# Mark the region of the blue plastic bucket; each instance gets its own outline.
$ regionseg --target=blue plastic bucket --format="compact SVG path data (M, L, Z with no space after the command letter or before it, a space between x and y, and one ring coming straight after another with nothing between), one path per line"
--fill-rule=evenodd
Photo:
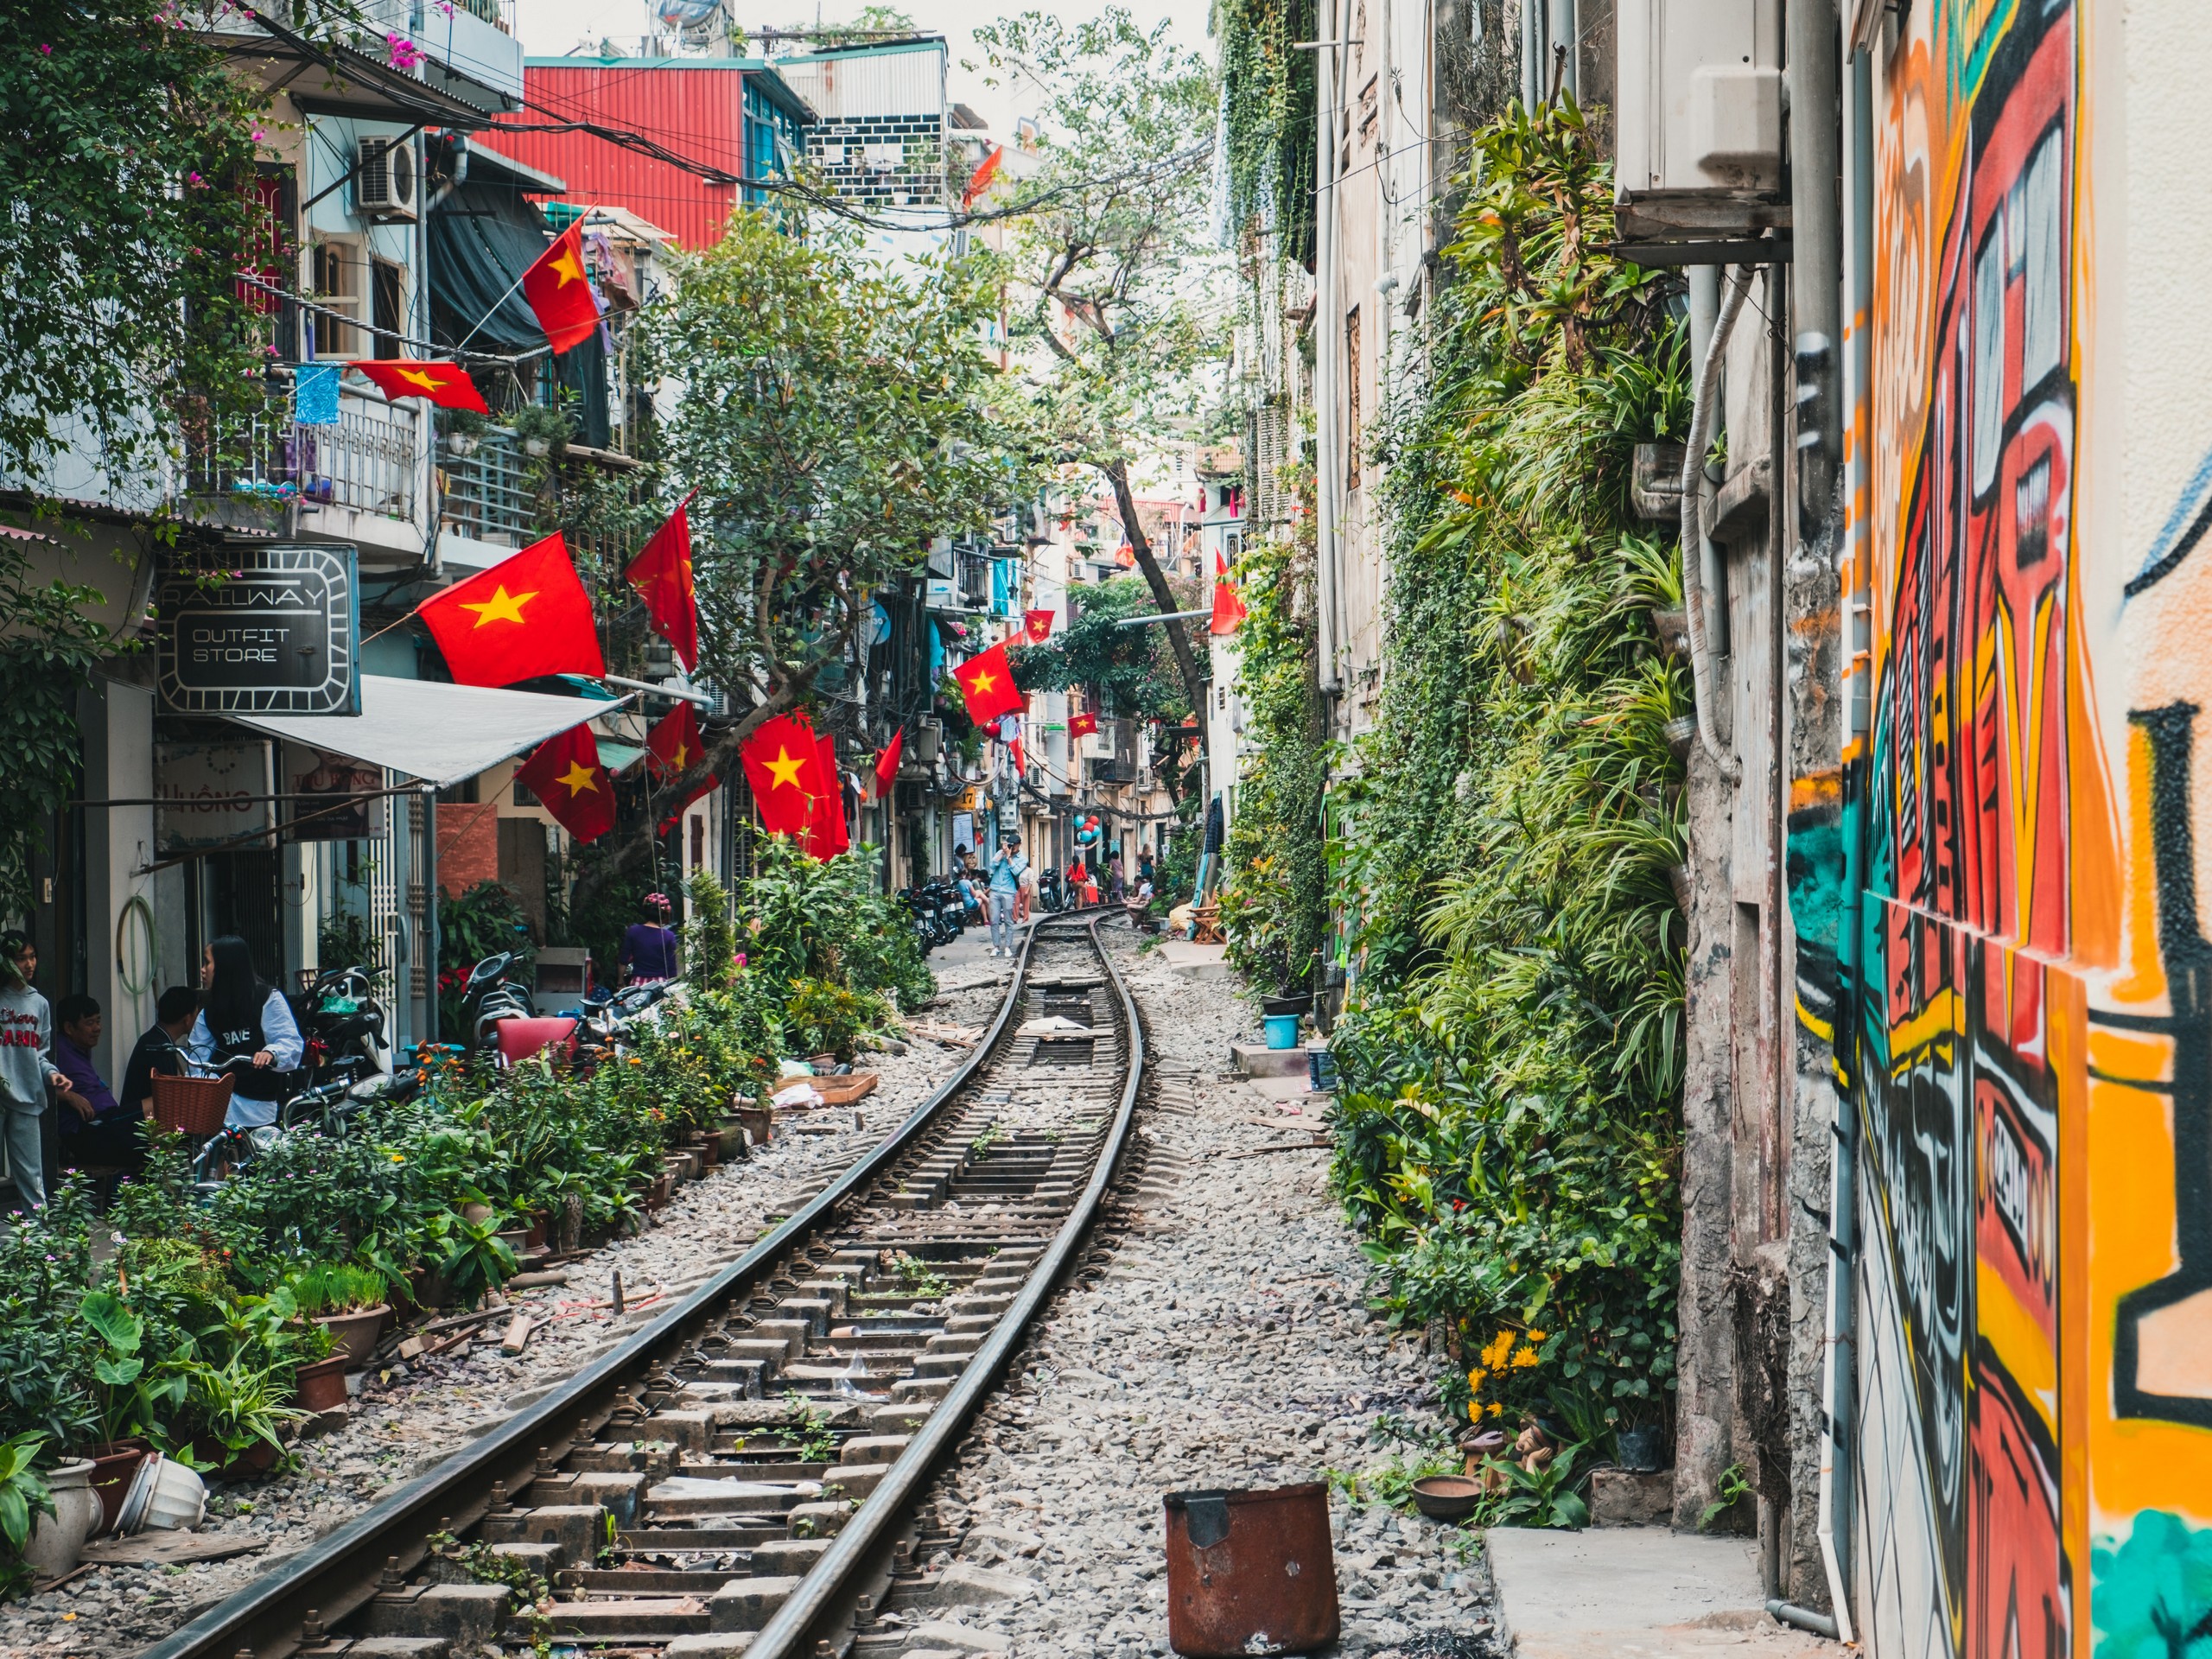
M1269 1050L1288 1050L1299 1046L1299 1017L1295 1014L1270 1014L1264 1016L1266 1043Z

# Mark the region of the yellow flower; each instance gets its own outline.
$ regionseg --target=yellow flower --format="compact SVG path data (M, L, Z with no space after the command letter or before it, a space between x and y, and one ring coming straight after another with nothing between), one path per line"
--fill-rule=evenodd
M1470 1391L1478 1390L1489 1374L1485 1369L1478 1368L1470 1370L1467 1375Z
M1547 1334L1541 1330L1532 1329L1527 1332L1527 1339L1533 1344L1540 1344L1547 1339Z
M1484 1366L1495 1370L1504 1365L1514 1344L1514 1333L1507 1329L1499 1332L1491 1344L1483 1350L1480 1357Z
M1471 1422L1479 1422L1484 1415L1484 1408L1479 1401L1470 1400L1467 1409Z
M395 1163L404 1163L404 1155L396 1151L391 1154L391 1160Z
M1513 1354L1510 1363L1514 1369L1526 1369L1540 1364L1540 1356L1533 1348L1523 1347Z

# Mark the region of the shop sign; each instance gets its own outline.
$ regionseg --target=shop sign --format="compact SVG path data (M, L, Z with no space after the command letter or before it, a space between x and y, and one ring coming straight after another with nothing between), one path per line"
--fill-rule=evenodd
M156 839L163 849L211 846L272 828L270 745L259 740L208 743L163 742L156 744L153 791L157 800Z
M226 550L238 563L222 580L207 583L186 575L170 578L159 589L158 678L163 705L175 713L357 715L360 710L358 674L358 554L351 545L264 547Z
M286 792L295 798L286 804L287 836L293 841L347 841L380 838L385 833L385 785L382 769L353 759L289 743L283 749Z

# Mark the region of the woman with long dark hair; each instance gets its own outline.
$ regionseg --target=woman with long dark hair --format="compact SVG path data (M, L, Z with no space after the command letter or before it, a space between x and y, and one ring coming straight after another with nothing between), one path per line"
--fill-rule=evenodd
M285 1075L301 1065L305 1046L286 999L257 974L248 944L239 937L230 935L216 938L206 949L201 976L207 1001L186 1042L187 1052L200 1065L218 1067L238 1057L251 1057L251 1067L239 1070L226 1120L228 1127L251 1128L274 1123L285 1088Z

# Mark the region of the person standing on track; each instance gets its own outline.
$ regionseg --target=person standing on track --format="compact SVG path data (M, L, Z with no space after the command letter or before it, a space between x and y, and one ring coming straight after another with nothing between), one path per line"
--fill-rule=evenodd
M1029 863L1019 852L1019 837L1008 833L1001 837L1001 844L989 866L991 944L987 954L1007 957L1014 954L1014 904Z

